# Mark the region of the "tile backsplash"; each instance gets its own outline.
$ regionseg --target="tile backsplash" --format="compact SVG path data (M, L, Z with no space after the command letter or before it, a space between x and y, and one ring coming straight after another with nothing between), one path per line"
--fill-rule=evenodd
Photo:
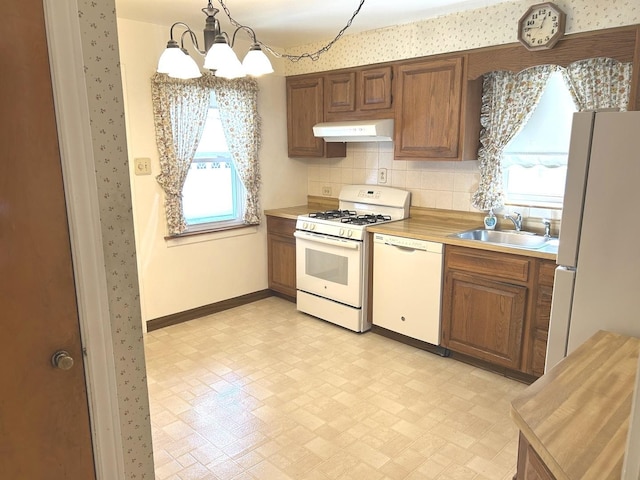
M412 161L393 160L393 142L365 143L347 144L347 157L336 159L318 159L309 162L308 179L308 190L310 195L337 197L342 186L350 184L377 184L409 190L412 195L411 205L415 206L464 211L476 211L471 205L471 198L478 186L480 175L477 161L456 162ZM379 180L379 175L382 169L386 169L386 184ZM327 196L326 187L331 189L331 194Z
M422 207L470 212L479 212L471 204L472 197L478 187L480 176L477 160L460 162L456 161L413 161L393 160L393 142L365 142L347 144L347 156L343 158L321 158L308 161L308 195L337 197L343 185L356 184L384 185L404 189L411 192L411 206ZM559 221L561 210L516 206L506 206L495 213L501 215L515 211L522 213L525 218L547 218ZM385 168L386 183L380 182L380 171Z

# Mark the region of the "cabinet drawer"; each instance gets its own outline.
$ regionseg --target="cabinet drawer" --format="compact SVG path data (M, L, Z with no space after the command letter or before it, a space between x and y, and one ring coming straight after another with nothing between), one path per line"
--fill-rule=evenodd
M267 227L268 233L273 234L277 234L285 236L290 236L293 241L294 239L293 234L295 230L296 220L292 219L285 218L272 216L267 216Z
M529 281L531 259L514 255L507 254L454 246L447 246L446 251L446 264L448 268L481 274L487 276L525 283Z

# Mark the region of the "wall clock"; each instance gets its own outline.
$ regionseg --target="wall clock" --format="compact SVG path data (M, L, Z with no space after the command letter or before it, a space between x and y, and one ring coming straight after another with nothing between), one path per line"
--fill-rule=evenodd
M532 5L521 18L518 23L518 40L528 49L532 51L547 49L551 48L564 36L565 28L566 14L561 10L553 2L546 2L538 4Z

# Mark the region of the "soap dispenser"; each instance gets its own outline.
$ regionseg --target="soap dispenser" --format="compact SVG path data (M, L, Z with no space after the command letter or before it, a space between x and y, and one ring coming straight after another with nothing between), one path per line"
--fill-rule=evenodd
M492 230L496 229L497 220L496 216L494 214L492 209L489 209L488 215L484 217L484 223L485 229Z

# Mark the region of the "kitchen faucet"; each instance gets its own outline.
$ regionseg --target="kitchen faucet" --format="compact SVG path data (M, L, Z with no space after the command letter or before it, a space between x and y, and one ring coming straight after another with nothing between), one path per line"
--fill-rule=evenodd
M517 232L521 231L522 227L522 215L518 212L513 212L513 215L515 215L515 219L511 214L506 214L504 215L504 219L506 219L510 220L514 223L515 229Z

